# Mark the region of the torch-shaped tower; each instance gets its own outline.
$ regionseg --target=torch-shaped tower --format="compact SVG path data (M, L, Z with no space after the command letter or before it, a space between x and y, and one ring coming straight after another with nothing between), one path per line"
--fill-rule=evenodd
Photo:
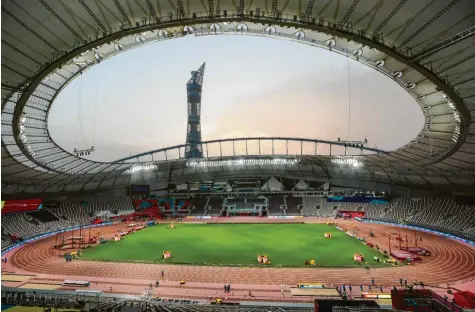
M187 84L188 115L188 120L186 141L187 145L185 151L185 158L199 158L203 157L201 141L201 124L200 120L201 108L201 96L204 73L205 67L205 63L203 63L200 68L196 71L191 72L191 78Z

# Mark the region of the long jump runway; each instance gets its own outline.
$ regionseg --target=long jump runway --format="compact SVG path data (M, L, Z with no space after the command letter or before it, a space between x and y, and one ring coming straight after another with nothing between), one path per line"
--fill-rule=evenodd
M338 285L367 285L371 283L371 278L375 279L377 284L390 286L399 284L399 279L403 278L411 282L416 280L423 282L427 285L452 284L468 281L475 279L475 248L452 239L424 232L417 232L418 238L423 238L419 246L424 247L431 251L434 255L423 258L422 262L408 266L403 266L388 268L373 268L368 272L361 268L292 268L230 267L120 263L89 261L74 261L67 263L58 255L58 251L52 249L55 240L55 236L27 244L9 253L9 267L17 273L26 274L36 274L38 278L56 280L69 278L82 280L87 279L115 280L121 279L123 283L131 284L147 281L153 282L159 279L162 270L166 271L166 279L170 281L184 280L188 282L211 283L252 284L269 285L295 285L300 282L324 283ZM371 238L366 234L368 240L378 245L384 250L389 250L388 240L384 233L399 232L403 238L407 235L413 237L415 231L385 225L366 223L359 223L348 221L337 221L337 223L349 226L355 225L360 234L374 232L377 237ZM121 225L112 225L100 228L101 235L114 234ZM310 222L325 222L325 220L310 220ZM392 248L396 248L396 242L392 243Z

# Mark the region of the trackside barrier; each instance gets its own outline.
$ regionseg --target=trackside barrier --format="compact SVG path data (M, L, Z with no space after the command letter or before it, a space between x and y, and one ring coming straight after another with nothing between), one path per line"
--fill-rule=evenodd
M447 237L464 242L465 243L475 246L475 242L471 240L466 239L450 234L421 227L396 223L387 222L374 220L362 219L361 218L361 222L368 223L372 223L388 225L417 230L434 234Z
M60 233L76 230L82 228L82 229L89 228L100 227L108 225L114 224L114 222L110 222L106 223L98 224L86 226L77 226L46 233L26 239L22 242L12 245L1 251L2 256L8 252L21 246L27 243L41 239Z

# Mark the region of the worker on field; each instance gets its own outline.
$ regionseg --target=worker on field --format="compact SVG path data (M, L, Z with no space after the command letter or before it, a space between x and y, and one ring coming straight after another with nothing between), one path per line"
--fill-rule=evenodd
M159 281L157 280L155 284L157 289L159 286Z

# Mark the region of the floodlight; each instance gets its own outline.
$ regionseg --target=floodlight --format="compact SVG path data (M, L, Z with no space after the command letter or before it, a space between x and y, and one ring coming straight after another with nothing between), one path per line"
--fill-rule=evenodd
M363 53L362 49L357 49L353 51L353 55L357 57L361 56Z
M379 60L376 62L376 66L380 67L384 66L385 62L384 60Z
M396 72L394 72L393 75L394 78L401 78L402 76L402 72L400 71Z
M101 61L104 57L104 55L100 53L96 52L94 56L97 61Z
M336 44L335 38L334 40L333 38L326 41L326 43L327 47L331 48L335 46Z
M114 44L114 49L117 50L123 50L123 45L121 43L117 42Z
M417 84L412 83L407 86L409 89L414 89L416 85Z
M145 43L146 41L146 40L143 36L139 35L138 34L135 38L136 43Z

